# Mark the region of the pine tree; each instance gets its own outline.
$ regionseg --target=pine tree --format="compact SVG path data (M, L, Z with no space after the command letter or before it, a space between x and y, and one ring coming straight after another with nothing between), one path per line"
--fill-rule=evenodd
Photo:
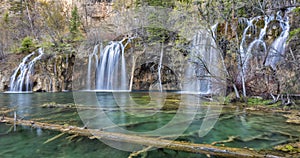
M71 14L70 25L70 31L72 38L74 38L78 35L79 31L80 21L78 12L78 8L75 6L72 10Z

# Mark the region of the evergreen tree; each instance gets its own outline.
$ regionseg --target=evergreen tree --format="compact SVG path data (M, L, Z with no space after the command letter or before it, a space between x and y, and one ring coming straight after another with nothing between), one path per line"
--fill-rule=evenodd
M70 31L72 38L74 38L78 35L79 31L80 21L78 12L78 8L75 6L72 10L71 14L70 25Z

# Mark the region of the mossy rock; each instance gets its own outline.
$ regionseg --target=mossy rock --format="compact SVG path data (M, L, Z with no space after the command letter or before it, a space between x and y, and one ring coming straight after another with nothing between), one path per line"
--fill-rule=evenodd
M169 102L171 103L166 103L162 108L162 110L169 111L174 110L178 110L179 106L179 103L173 102Z
M247 99L247 104L250 105L266 105L272 101L270 100L266 100L260 97L251 97Z
M298 143L292 143L283 145L279 145L273 148L276 150L289 153L292 154L297 154L297 156L300 152L300 142L296 142Z

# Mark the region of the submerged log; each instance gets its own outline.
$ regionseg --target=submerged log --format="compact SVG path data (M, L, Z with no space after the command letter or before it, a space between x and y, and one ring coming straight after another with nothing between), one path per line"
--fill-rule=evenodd
M129 158L137 157L138 156L143 153L145 153L153 148L152 146L149 146L139 151L131 153L128 157Z
M212 143L211 144L211 145L222 144L232 142L239 136L229 136L227 140L217 141L216 141Z
M183 151L187 152L196 153L206 154L225 157L240 157L238 158L245 157L279 157L274 155L270 155L266 153L261 153L252 150L241 148L222 147L205 144L198 144L187 142L175 141L158 138L125 134L120 133L106 132L99 130L82 128L74 126L68 126L53 124L37 122L32 121L28 120L15 120L12 118L5 117L0 119L0 123L7 123L33 127L34 128L42 128L42 129L58 131L65 133L78 135L79 136L94 137L112 141L129 143L141 145L150 147L171 149L172 150ZM93 133L94 135L90 134Z

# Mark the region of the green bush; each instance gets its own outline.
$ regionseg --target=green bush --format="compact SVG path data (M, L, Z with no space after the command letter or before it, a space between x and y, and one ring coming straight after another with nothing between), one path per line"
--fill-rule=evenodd
M36 49L36 45L33 40L32 38L27 36L27 37L24 38L21 43L21 46L18 51L24 53L29 53L35 50Z
M174 3L174 0L136 0L136 2L135 2L137 6L144 5L154 6L159 7L173 7Z

